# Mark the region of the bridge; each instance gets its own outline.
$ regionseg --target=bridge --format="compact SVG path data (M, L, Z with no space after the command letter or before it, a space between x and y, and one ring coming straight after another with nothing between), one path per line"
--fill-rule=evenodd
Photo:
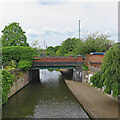
M74 69L78 66L81 66L83 63L83 57L82 56L72 57L39 57L35 56L33 61L32 68L33 69Z
M82 67L81 67L83 63L83 57L81 56L71 57L73 56L69 57L39 57L35 56L33 62L31 69L35 71L39 74L39 69L73 69L73 80L82 82Z

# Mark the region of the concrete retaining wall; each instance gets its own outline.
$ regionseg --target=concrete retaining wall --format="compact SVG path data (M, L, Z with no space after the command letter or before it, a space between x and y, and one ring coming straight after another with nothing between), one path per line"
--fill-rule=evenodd
M36 79L34 80L39 80L39 70L31 70L22 72L18 70L14 70L16 71L11 71L11 73L15 75L15 79L13 85L10 89L10 94L9 92L8 99L10 97L20 90L27 85L30 81Z

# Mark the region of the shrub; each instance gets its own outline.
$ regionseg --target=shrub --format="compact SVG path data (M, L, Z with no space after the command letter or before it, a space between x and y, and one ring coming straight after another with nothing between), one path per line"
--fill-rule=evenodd
M22 60L32 61L31 62L32 65L33 56L34 52L32 48L31 47L21 46L12 46L10 47L3 47L2 50L2 63L4 67L9 65L10 61L13 60L17 62L17 63Z
M29 69L32 65L32 61L24 60L20 60L20 62L18 64L18 68L22 69L23 70L29 70Z
M99 71L93 75L90 79L90 82L92 82L94 87L101 88L102 88L103 84L103 82L101 78L102 74L102 71Z
M21 60L18 64L18 68L19 68L26 71L26 70L30 70L28 69L32 66L32 62L27 60Z
M82 67L84 71L88 71L89 70L87 66L86 67L84 63L82 66Z
M11 60L5 68L6 69L15 69L17 64L15 60Z

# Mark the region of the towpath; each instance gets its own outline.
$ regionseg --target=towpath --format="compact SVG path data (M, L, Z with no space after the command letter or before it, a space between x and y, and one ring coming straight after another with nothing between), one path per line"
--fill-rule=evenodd
M82 83L73 81L65 80L66 83L69 88L72 92L76 98L80 103L86 110L90 115L93 118L118 118L118 103L110 98L106 95L101 92L95 88L90 86L88 83Z

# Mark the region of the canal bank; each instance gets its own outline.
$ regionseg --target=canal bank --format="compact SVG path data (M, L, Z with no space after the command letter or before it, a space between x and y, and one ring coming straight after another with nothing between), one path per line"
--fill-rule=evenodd
M35 70L23 71L19 69L12 69L14 70L10 70L10 72L12 75L16 75L15 76L13 83L13 86L10 86L10 91L8 95L8 99L9 98L15 94L22 89L31 82L31 80L35 79L38 80L39 80L39 70Z
M87 83L76 82L74 81L65 80L65 84L66 83L68 87L79 102L89 115L93 118L118 118L118 103L107 96L96 89L92 87Z

